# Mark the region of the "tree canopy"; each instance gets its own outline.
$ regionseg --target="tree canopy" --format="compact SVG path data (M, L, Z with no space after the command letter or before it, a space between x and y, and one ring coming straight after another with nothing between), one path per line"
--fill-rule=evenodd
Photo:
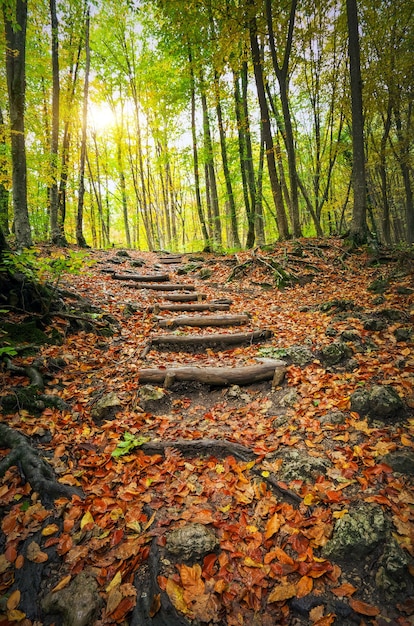
M5 62L0 72L0 224L5 234L13 232L20 247L39 240L103 247L122 245L144 249L236 249L301 236L350 233L362 241L369 232L385 243L414 242L411 133L413 101L411 52L414 40L412 4L405 0L372 2L313 2L293 0L276 4L255 0L178 0L40 1L10 0L3 2L2 48Z

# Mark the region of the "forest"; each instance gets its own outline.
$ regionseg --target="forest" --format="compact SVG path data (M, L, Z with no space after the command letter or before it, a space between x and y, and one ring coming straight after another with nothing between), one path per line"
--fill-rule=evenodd
M414 626L414 230L412 153L414 5L406 0L78 0L2 0L0 39L4 61L0 70L0 626Z
M0 72L0 225L5 235L14 234L19 247L47 241L103 248L117 246L147 250L238 250L293 237L352 233L363 241L368 235L386 244L414 242L412 175L412 50L414 45L412 4L405 0L358 3L354 0L321 2L234 0L171 0L47 1L2 0L4 27L0 34L5 62Z

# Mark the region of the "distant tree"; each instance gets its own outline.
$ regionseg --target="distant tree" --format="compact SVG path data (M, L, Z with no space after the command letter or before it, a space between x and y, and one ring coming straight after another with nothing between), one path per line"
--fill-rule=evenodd
M26 80L26 44L27 4L26 0L16 0L12 3L3 2L3 13L6 43L6 70L9 105L11 141L12 171L13 207L14 215L14 230L18 247L28 247L32 246L32 240L27 201L27 172L25 134L25 102Z
M83 232L84 193L85 195L85 176L86 156L87 144L86 146L87 130L87 114L88 108L89 86L90 58L90 41L89 37L90 29L90 11L88 5L86 8L85 33L85 51L86 55L85 70L83 101L82 130L81 145L80 164L79 181L77 218L76 225L76 234L77 244L82 247L87 247Z
M5 127L2 111L0 107L0 227L5 235L9 235L9 213L8 209L9 205L9 193L6 184L8 177L6 153L7 149Z
M352 120L353 169L352 171L354 200L350 233L351 237L356 244L365 242L368 234L368 228L366 219L367 203L365 165L364 122L363 114L362 85L360 58L359 26L358 21L357 0L347 0L346 5L348 32L348 50L350 66L350 77Z

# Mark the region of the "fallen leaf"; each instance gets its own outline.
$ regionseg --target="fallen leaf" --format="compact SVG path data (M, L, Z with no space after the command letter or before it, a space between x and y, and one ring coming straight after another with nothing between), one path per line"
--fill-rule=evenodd
M71 575L68 575L61 579L61 581L52 589L52 593L53 592L59 591L65 588L69 583L71 579Z
M380 610L376 606L366 603L362 601L350 598L349 603L351 607L355 612L363 615L370 616L375 616L379 614Z
M312 591L313 587L313 580L311 577L307 576L302 576L300 580L298 582L296 588L297 586L297 592L296 596L299 598L305 597L307 595Z
M21 597L21 593L18 589L14 591L13 591L9 598L8 599L6 604L8 612L13 610L16 609L20 602Z
M94 523L94 519L92 515L89 510L83 515L80 524L81 531L82 530L88 525L93 525Z
M265 538L268 539L270 538L279 531L281 524L281 519L278 513L275 513L268 521L266 525L265 534Z
M287 600L295 596L296 594L296 584L289 583L285 585L279 585L275 586L269 595L267 602L269 603Z
M109 593L114 589L120 585L122 581L122 575L120 571L118 571L112 579L105 589L107 593Z
M149 615L152 619L160 609L161 607L161 595L159 594L155 594L152 599L150 608L149 613Z
M49 536L54 534L59 531L59 527L55 524L51 524L46 526L42 529L42 536Z
M33 562L38 563L46 562L48 559L48 555L40 550L40 546L36 542L32 541L27 548L27 552L26 556L28 560Z
M26 614L23 612L16 609L12 610L7 613L7 618L9 622L21 622L26 618Z
M338 597L344 597L351 596L357 590L352 584L345 582L338 587L331 589L332 593L333 593Z
M177 610L185 614L189 612L188 607L184 599L184 589L179 585L171 578L168 578L166 586L166 591L172 603Z

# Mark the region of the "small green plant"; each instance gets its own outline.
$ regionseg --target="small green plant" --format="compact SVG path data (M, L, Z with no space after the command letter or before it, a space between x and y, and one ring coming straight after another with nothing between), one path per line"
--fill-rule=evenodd
M288 352L285 348L265 347L261 347L263 348L259 348L258 353L261 357L272 358L279 359L287 356Z
M8 357L15 356L19 353L11 346L2 346L4 347L0 347L0 359L4 356L10 356Z
M43 284L50 282L55 289L64 273L79 274L85 266L89 266L94 262L86 259L86 253L81 251L76 251L54 252L49 257L42 255L41 250L37 248L32 248L17 252L11 252L7 251L3 253L0 269L6 270L10 273L23 273L29 280Z
M137 437L132 434L126 431L123 435L123 441L118 442L117 446L110 455L113 457L118 458L127 454L133 449L142 445L151 439L148 437Z

